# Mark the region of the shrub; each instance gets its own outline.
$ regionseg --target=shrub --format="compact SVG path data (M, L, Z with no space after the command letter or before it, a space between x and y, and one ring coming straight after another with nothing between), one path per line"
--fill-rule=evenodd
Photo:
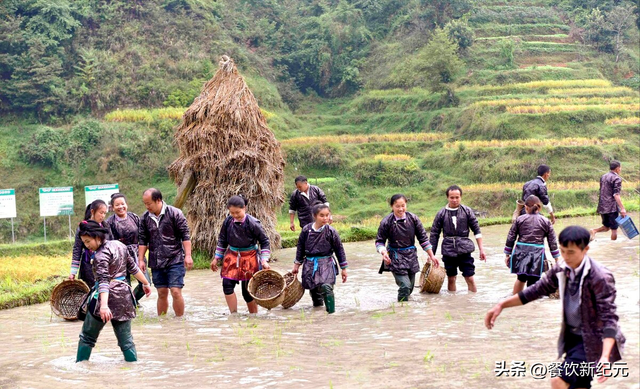
M69 140L72 146L73 146L79 151L85 152L89 150L97 144L103 135L103 129L100 122L93 120L87 120L77 124L72 128L69 136Z
M374 185L395 186L404 186L421 182L425 180L426 176L415 162L402 161L364 160L357 163L354 168L355 174L355 179L364 184Z
M336 169L348 167L348 157L342 148L338 146L329 144L321 144L315 143L308 146L285 148L286 159L288 163L296 165L297 167L310 168L323 168Z
M19 153L20 157L26 162L38 164L47 167L57 167L58 159L62 156L67 141L66 136L59 130L48 127L41 127L33 134L31 138L21 145Z

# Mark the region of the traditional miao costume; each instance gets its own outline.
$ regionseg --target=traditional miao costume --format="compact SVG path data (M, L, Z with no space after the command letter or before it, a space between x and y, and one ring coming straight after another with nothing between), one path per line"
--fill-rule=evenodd
M236 221L229 215L223 223L218 239L215 257L218 263L222 267L221 274L223 281L223 290L226 296L234 293L234 289L237 284L241 283L243 299L250 303L253 299L247 290L248 282L261 268L260 259L267 260L270 256L270 242L259 220L247 213L242 221Z
M481 231L473 209L461 204L456 208L451 208L447 206L441 209L434 218L430 234L430 241L435 254L438 247L441 232L443 236L441 247L441 253L447 276L452 277L457 276L459 268L463 277L472 277L475 273L474 259L471 254L475 251L475 244L469 239L470 231L472 231L476 240L482 237Z
M325 305L326 311L332 314L335 310L335 300L333 290L338 272L334 259L334 253L337 258L341 269L347 268L346 255L338 233L331 225L325 225L316 230L313 222L304 226L298 240L295 263L303 265L302 276L302 286L310 291L314 307Z
M545 251L544 240L546 237L553 259L558 258L560 255L555 233L551 222L539 213L520 215L512 225L509 232L504 250L505 255L510 255L510 265L511 273L518 275L518 280L525 282L530 286L539 280L544 270Z
M74 246L72 251L71 274L76 275L77 279L83 280L91 288L95 283L91 260L94 253L85 247L80 236L80 230L77 228L75 237ZM110 229L108 223L105 221L99 225L110 230L105 239L108 240L112 240Z
M131 288L125 281L127 273L135 274L140 271L134 257L130 255L125 245L118 241L105 241L94 254L93 263L93 271L95 275L96 283L90 293L89 308L83 324L77 351L77 361L88 360L99 335L105 324L100 317L100 300L99 293L109 293L108 304L113 316L111 322L119 345L126 361L137 361L137 355L131 332L131 321L136 315L136 303Z
M379 272L387 271L391 271L399 288L398 293L398 301L405 301L413 291L415 284L415 274L419 272L420 268L415 241L417 237L420 246L426 251L432 248L426 232L419 218L415 215L409 212L405 212L404 218L398 219L392 212L383 219L380 223L375 244L378 252L382 252L387 244L386 249L391 260L391 264L387 266L383 262Z
M138 259L138 250L139 230L140 218L135 213L127 212L126 218L121 218L115 214L109 217L107 220L113 239L121 242L127 246L128 253L137 261ZM138 284L134 290L134 294L137 300L141 299L145 294L141 284ZM129 273L126 278L127 283L131 283ZM147 269L145 276L149 282L150 280Z

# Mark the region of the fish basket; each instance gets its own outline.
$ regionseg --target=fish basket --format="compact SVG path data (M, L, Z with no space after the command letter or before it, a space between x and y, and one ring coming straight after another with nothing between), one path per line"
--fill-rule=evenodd
M286 286L284 292L284 299L281 306L285 309L287 309L295 305L301 299L304 294L304 289L301 284L296 275L290 272L289 272L284 275L284 279L286 283Z
M619 225L623 232L627 237L628 239L632 239L639 235L639 232L632 220L630 216L621 217L620 216L615 219Z
M430 261L427 261L423 267L420 277L420 293L430 293L437 294L439 293L444 282L445 276L445 271L442 266L435 268Z
M276 271L268 269L255 273L249 282L248 287L248 291L258 305L269 310L281 304L284 300L285 296L284 291L286 287L286 282L282 275Z
M53 289L50 300L51 308L52 312L58 316L70 321L77 320L78 311L86 295L90 290L88 286L81 280L64 280Z

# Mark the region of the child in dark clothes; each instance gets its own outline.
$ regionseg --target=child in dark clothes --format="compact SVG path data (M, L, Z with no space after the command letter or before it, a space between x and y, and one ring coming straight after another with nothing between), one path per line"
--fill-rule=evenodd
M347 279L347 263L344 249L337 231L329 223L331 214L328 206L324 204L318 204L313 209L314 222L304 226L298 240L296 256L292 272L295 276L304 262L302 274L302 286L310 291L314 307L325 305L326 311L331 314L335 312L335 300L333 290L336 280L337 271L333 255L335 254L339 263L343 284Z

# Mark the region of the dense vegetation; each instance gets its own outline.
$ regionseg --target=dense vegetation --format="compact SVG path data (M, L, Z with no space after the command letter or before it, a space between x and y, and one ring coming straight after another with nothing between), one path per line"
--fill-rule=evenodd
M415 0L224 0L77 1L63 0L7 0L0 5L0 110L3 116L0 140L2 187L15 187L18 200L17 238L41 239L43 222L38 216L37 187L71 185L75 187L76 221L80 219L84 185L118 182L136 212L144 211L138 196L145 187L158 186L172 202L175 188L168 178L165 167L176 157L171 138L182 113L216 69L218 56L228 53L238 63L287 155L287 191L296 175L305 173L326 190L339 220L369 228L387 211L386 200L392 192L403 191L411 198L411 209L429 220L445 200L441 190L454 182L466 187L465 202L492 217L508 216L521 184L531 178L538 163L547 162L554 168L550 188L555 207L564 211L592 209L597 198L597 180L611 158L622 159L627 203L637 208L640 148L638 10L633 1L523 0L519 1ZM66 218L47 219L49 234L63 238L67 233ZM10 223L0 220L1 241L10 241ZM356 229L354 236L369 236ZM286 242L296 234L285 233Z

